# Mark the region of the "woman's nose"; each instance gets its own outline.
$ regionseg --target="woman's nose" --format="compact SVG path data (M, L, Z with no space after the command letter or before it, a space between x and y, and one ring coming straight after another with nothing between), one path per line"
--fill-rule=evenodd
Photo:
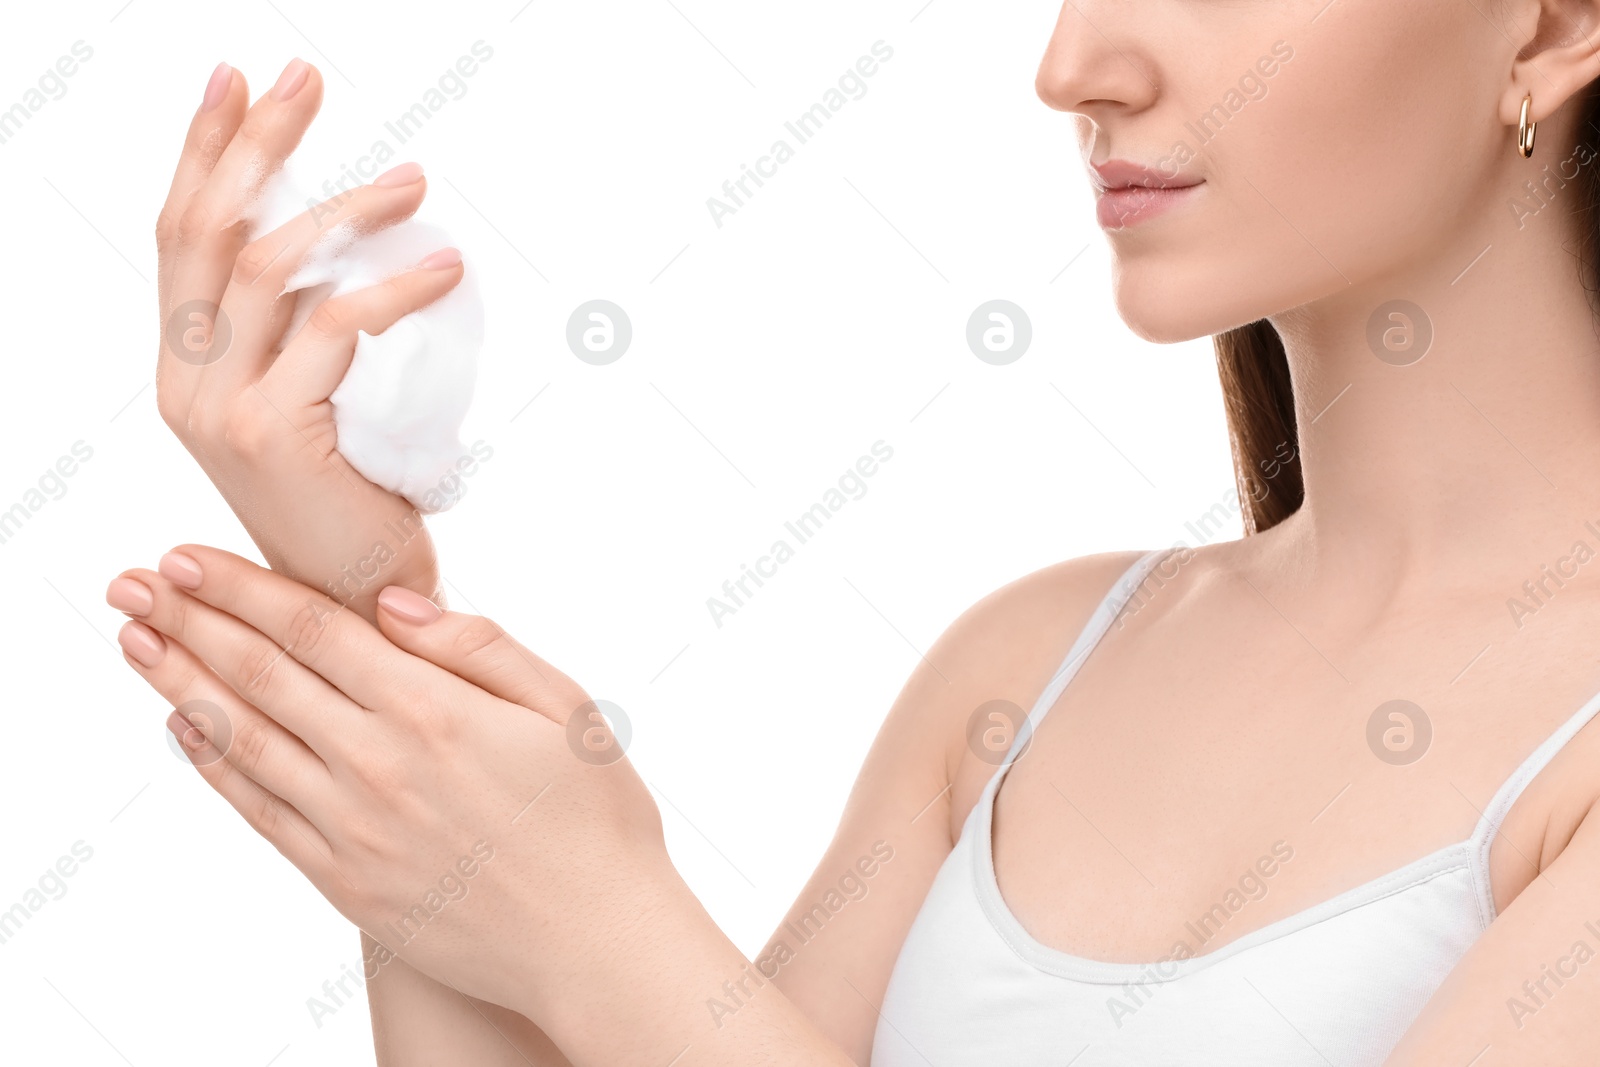
M1157 94L1156 81L1150 59L1141 43L1150 33L1140 34L1139 20L1149 17L1149 5L1113 0L1066 0L1036 76L1036 91L1041 100L1053 109L1085 115L1096 122L1116 111L1136 112L1150 106Z

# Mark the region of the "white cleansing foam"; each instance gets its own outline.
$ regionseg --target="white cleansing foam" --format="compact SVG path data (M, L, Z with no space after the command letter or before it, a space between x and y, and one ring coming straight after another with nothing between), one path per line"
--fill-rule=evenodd
M402 318L378 335L359 334L350 368L331 396L339 451L368 480L403 497L425 514L446 510L459 500L461 481L454 473L467 452L459 433L471 402L484 332L484 307L470 259L463 254L465 272L461 282L437 301ZM329 227L287 282L284 291L297 293L296 312L283 338L286 345L322 301L378 283L412 268L429 253L455 245L446 231L412 218L374 232L358 232L350 223ZM252 238L268 233L323 202L286 167L269 177L245 218Z

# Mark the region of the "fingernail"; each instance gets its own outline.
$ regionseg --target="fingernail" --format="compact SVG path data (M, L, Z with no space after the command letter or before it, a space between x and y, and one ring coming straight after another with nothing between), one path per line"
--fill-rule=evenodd
M390 169L373 180L372 185L382 187L397 187L412 184L421 178L423 174L423 167L417 162L407 162Z
M176 552L169 552L163 556L158 565L158 572L174 584L187 589L196 589L201 585L202 573L199 564L190 556Z
M106 601L108 605L120 611L135 615L147 615L153 609L153 595L151 589L140 581L129 578L117 578L110 583L106 592Z
M203 732L176 709L169 716L166 723L169 730L186 749L193 751L199 750L208 742Z
M142 624L131 620L121 628L118 634L118 643L129 656L146 668L154 668L160 663L164 656L166 648L163 638L153 630Z
M422 269L444 269L456 266L462 262L462 256L458 249L451 247L433 252L419 262L418 266Z
M439 618L442 613L441 609L429 599L413 591L400 586L388 586L381 591L378 597L379 605L402 620L417 625L427 624Z
M203 97L201 112L208 112L217 106L224 99L231 84L232 76L232 67L225 62L218 64L210 78Z
M296 58L287 65L271 91L271 95L274 100L283 101L292 97L306 82L310 66L303 60Z

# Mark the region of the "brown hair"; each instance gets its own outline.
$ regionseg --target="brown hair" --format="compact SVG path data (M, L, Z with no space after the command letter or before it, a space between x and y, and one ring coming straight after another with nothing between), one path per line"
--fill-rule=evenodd
M1272 324L1265 319L1213 336L1213 340L1226 413L1245 535L1261 532L1281 522L1302 505L1304 492L1290 374L1283 342ZM1558 190L1570 182L1576 185L1573 209L1579 224L1576 245L1568 249L1576 261L1577 277L1600 312L1600 175L1600 81L1589 86L1581 111L1579 143L1559 156L1553 175ZM1576 162L1577 174L1569 178L1563 172ZM1532 177L1537 185L1545 173L1543 169Z
M1275 328L1265 319L1216 335L1213 339L1228 425L1236 482L1246 536L1268 529L1296 511L1304 500L1291 380L1284 346Z

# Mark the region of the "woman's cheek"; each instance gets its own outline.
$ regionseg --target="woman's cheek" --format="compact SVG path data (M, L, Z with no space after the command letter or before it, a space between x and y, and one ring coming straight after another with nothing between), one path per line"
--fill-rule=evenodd
M1467 203L1481 202L1483 182L1493 180L1496 144L1512 136L1497 123L1496 100L1467 98L1452 71L1489 53L1481 32L1440 7L1440 0L1419 0L1400 15L1384 0L1341 0L1314 24L1287 23L1250 32L1261 39L1255 53L1217 47L1211 53L1233 55L1239 78L1216 74L1187 86L1178 110L1197 117L1180 124L1174 148L1185 150L1206 183L1191 209L1112 237L1117 259L1115 296L1119 311L1137 333L1153 341L1169 342L1209 336L1322 298L1389 272L1407 248L1434 247L1458 237ZM1396 194L1400 189L1428 189L1426 201ZM1431 40L1422 54L1410 42ZM1390 32L1370 34L1370 26L1387 26ZM1478 131L1462 144L1462 129ZM1203 86L1219 85L1211 100Z

